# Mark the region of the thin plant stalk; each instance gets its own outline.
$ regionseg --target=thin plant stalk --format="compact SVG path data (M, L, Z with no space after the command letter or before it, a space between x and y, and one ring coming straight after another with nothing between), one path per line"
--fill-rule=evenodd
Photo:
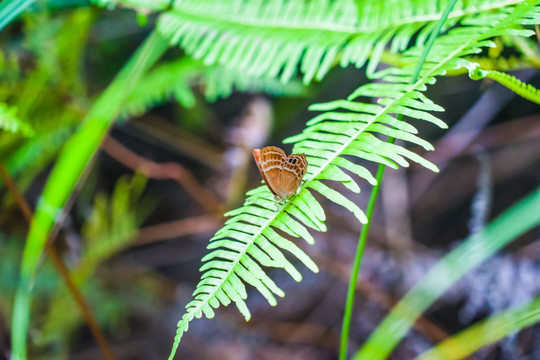
M364 249L371 222L372 215L374 210L380 187L381 182L386 168L384 165L379 165L376 176L377 184L373 188L370 197L368 205L366 210L366 214L368 221L362 228L357 247L347 293L346 303L341 333L340 346L339 360L345 360L347 354L348 340L353 309L357 281ZM391 138L387 141L392 144L395 140Z
M384 164L380 164L378 168L376 176L377 184L373 188L370 197L366 212L368 221L362 228L359 238L351 275L351 278L349 282L345 307L340 344L339 360L345 360L347 356L348 341L353 310L356 286L364 249L370 226L372 216L378 196L379 191L386 167ZM444 24L457 0L450 0L445 9L434 30L432 31L419 60L416 68L410 83L416 82L422 67L433 44L440 32ZM387 142L393 144L396 139L389 137ZM402 116L397 116L398 120L402 120Z
M61 257L53 246L47 246L47 252L54 266L58 272L69 292L79 308L91 332L102 352L106 360L114 360L115 358L109 345L104 335L87 302L72 278L68 268L63 261ZM6 187L14 198L16 203L29 225L33 217L32 211L28 203L1 162L0 163L0 176L6 185Z

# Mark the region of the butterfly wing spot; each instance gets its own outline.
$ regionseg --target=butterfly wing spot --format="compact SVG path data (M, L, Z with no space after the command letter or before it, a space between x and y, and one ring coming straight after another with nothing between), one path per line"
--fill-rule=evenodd
M278 198L282 200L286 199L297 192L298 188L302 185L302 180L307 170L308 163L304 154L292 154L287 157L282 149L272 146L261 149L254 149L253 154L262 177L271 192Z
M287 158L287 162L284 167L280 176L281 180L281 184L282 190L285 196L288 197L296 193L298 188L302 185L302 179L307 169L307 163L305 160L305 154L292 154Z

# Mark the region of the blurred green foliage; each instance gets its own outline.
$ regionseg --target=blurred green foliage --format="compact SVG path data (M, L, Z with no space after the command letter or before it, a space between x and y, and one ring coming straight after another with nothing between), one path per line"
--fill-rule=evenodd
M94 19L94 11L89 8L80 8L63 14L51 15L46 12L26 13L23 18L24 37L18 39L0 55L3 61L0 70L0 101L10 106L12 114L17 114L23 134L31 130L40 135L29 138L20 136L18 133L0 132L0 158L10 174L16 178L19 190L24 191L32 181L45 167L49 166L84 115L90 100L86 93L86 87L83 75L83 54L89 29ZM2 109L8 107L3 104Z
M152 108L170 102L181 108L194 108L204 100L211 102L228 96L235 91L250 91L289 96L305 96L310 90L296 76L302 73L306 84L314 79L321 80L341 59L341 65L369 63L369 70L374 70L381 59L404 50L416 34L420 40L429 33L428 19L421 23L373 25L364 39L355 31L334 30L330 21L323 38L318 28L303 29L303 18L292 13L285 20L299 23L299 32L273 24L260 31L276 43L257 42L247 57L243 51L259 23L251 21L251 16L260 16L257 6L242 9L243 13L237 19L213 20L222 14L231 15L211 2L201 2L200 23L190 18L193 27L212 28L238 36L240 40L227 43L230 37L207 32L204 40L179 25L186 23L183 5L198 2L145 1L93 1L104 9L91 7L89 2L39 1L20 17L20 21L2 31L0 39L5 44L0 53L0 159L23 193L59 158L37 211L37 217L47 223L46 229L39 229L27 238L28 261L21 277L19 271L27 225L16 222L10 223L16 209L11 193L2 192L2 222L9 225L0 234L0 312L11 315L16 289L28 296L20 302L23 319L32 284L35 302L31 308L33 355L48 359L69 357L69 348L75 330L82 325L81 314L48 260L40 266L35 279L33 271L39 266L45 241L55 221L47 211L60 213L110 126L119 117L125 119L142 115ZM76 214L82 218L78 231L62 233L64 237L75 236L81 249L69 248L63 253L75 281L92 307L100 323L108 330L127 327L130 303L151 306L154 295L150 290L162 281L154 274L115 281L109 275L108 261L133 244L136 233L153 206L144 197L145 178L136 176L119 178L110 194L94 188L83 190L92 193L87 216ZM503 70L521 68L538 62L538 52L529 40L518 41L519 30L513 29L515 37L507 36L486 54L467 56L467 60ZM125 66L119 54L131 54L133 44L123 44L122 22L108 12L113 9L136 25L126 30L139 42L157 23L153 11L168 10L157 27ZM341 166L375 183L368 171L342 159L321 173L326 180L338 180L355 192L360 190L355 181L337 166ZM316 199L305 195L305 208L314 212L312 218L297 211L296 216L318 229L324 229L324 213ZM344 206L355 209L358 218L364 220L362 211L339 193L321 185L316 189ZM387 149L374 160L395 165L389 158L408 166L407 160ZM250 263L242 273L255 284L267 275ZM497 55L502 43L516 47L519 55L501 60ZM277 60L266 56L266 47L285 47L291 51ZM334 144L340 135L334 123L321 137ZM314 240L304 228L293 226L298 233L284 225L282 230ZM104 25L100 34L95 29L97 21L111 21L113 30ZM312 144L304 149L322 157L329 156ZM105 91L102 86L109 82L119 62L120 74ZM226 48L231 56L229 64L215 55ZM259 251L256 255L270 266L278 264ZM3 4L16 4L22 11L32 2L10 1ZM182 50L172 49L158 61L169 44L179 44ZM335 110L337 103L319 105L319 110ZM425 112L417 112L409 115L436 121ZM436 110L440 107L427 100L423 110ZM436 168L420 157L407 153L414 160ZM424 139L408 136L419 144L429 147ZM318 13L305 11L305 19L312 20ZM47 194L54 199L52 207L47 209ZM356 13L343 12L343 16L354 20ZM506 241L511 241L519 229L515 227ZM324 114L313 122L324 126ZM484 258L494 253L497 249L483 251ZM288 268L298 278L302 278L293 266ZM271 199L262 197L272 208L276 207ZM355 121L355 113L348 113L348 121ZM390 128L378 132L393 136ZM18 354L25 352L19 339ZM380 333L389 334L383 322ZM365 143L378 144L375 139L369 138ZM246 216L241 226L254 219ZM125 11L123 7L132 7L137 12ZM415 133L407 123L402 128ZM203 309L213 315L209 304ZM15 17L1 17L4 23ZM430 7L417 7L429 13ZM291 247L299 255L304 253ZM234 2L224 2L226 7Z
M140 281L158 281L150 274L138 280L136 276L123 286L111 282L109 270L106 265L107 261L133 243L138 229L152 207L143 194L145 188L146 178L136 174L130 178L122 177L118 180L112 193L99 192L92 203L87 205L92 212L82 225L81 234L66 232L64 242L68 248L65 252L65 261L69 262L72 277L93 309L100 324L106 329L113 330L126 325L127 318L131 311L126 304L126 289ZM32 318L36 323L39 333L31 332L32 341L42 349L44 358L65 358L68 354L73 335L83 323L83 319L78 308L52 264L47 260L37 275L34 297L39 300L32 310ZM0 242L0 294L0 311L7 314L12 312L13 297L17 286L19 260L21 256L24 239L19 232L3 233ZM145 305L150 305L151 296L141 296L140 288L134 294ZM68 237L77 237L69 242Z

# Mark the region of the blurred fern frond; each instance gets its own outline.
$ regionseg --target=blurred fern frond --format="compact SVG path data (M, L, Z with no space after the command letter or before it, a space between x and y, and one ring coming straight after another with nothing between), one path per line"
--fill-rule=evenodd
M307 90L300 82L294 81L284 84L273 78L259 78L220 66L205 66L201 61L190 58L180 58L182 59L159 65L143 77L128 97L122 111L122 115L139 116L152 107L168 101L170 97L174 97L183 107L190 108L195 105L196 96L191 88L199 86L207 100L212 101L230 96L234 90L243 91L263 92L275 95L299 96Z
M241 71L229 69L225 66L209 66L203 74L201 81L201 85L204 89L205 98L209 101L215 101L220 98L226 98L235 90L243 92L258 92L265 93L276 96L304 96L308 92L308 88L298 80L292 80L286 83L282 83L278 79L272 78L252 76Z
M331 67L339 63L343 67L352 64L359 68L369 59L368 74L374 72L387 45L393 53L406 50L415 36L418 46L423 43L446 5L445 1L434 0L382 1L326 0L298 1L292 0L266 1L232 0L215 2L211 0L182 0L175 2L173 9L162 14L157 23L158 30L174 44L178 44L192 57L203 60L206 65L220 64L257 77L280 78L284 83L295 77L298 68L303 75L304 83L322 79ZM506 0L463 0L458 1L448 19L447 28L465 17L502 8L519 2Z
M133 239L141 223L138 206L141 201L141 197L146 184L146 177L136 174L130 179L122 176L117 182L114 190L109 199L105 193L98 194L95 199L92 212L82 229L82 235L86 241L85 256L74 273L75 279L89 276L96 266L125 247Z
M173 95L181 105L189 108L194 106L196 100L194 95L190 88L190 83L199 75L200 69L199 63L188 58L176 61L159 65L145 75L143 77L126 99L122 112L123 118L127 115L136 116L142 114L152 107L164 103Z
M115 301L116 296L110 296L111 291L96 273L105 262L124 249L133 241L142 221L140 203L146 201L142 196L146 183L146 178L137 174L130 178L124 176L118 180L112 194L100 193L95 197L90 215L82 228L82 248L79 256L71 270L71 274L74 281L84 291L86 299L91 303L101 304L94 309L99 310L96 315L105 326L112 325L120 318L127 316L127 310L119 299ZM82 318L73 299L67 295L60 281L57 285L63 289L55 291L48 308L42 330L43 335L40 339L41 344L49 344L53 342L66 341L65 333L78 326L82 322ZM67 342L61 346L68 347Z
M23 121L17 117L17 109L13 107L9 107L6 103L0 103L0 129L6 131L13 133L21 133L23 136L30 137L36 134L35 133L31 126Z
M537 23L540 19L539 1L525 1L512 8L503 8L496 12L487 12L462 20L462 26L450 31L436 40L420 72L419 80L411 83L417 62L423 50L422 46L415 47L404 53L404 60L411 65L400 68L388 68L373 75L381 81L361 86L346 99L315 105L310 109L324 112L309 121L304 132L285 141L294 144L293 153L305 153L309 165L305 181L298 194L283 204L276 203L270 191L264 186L251 190L243 206L225 215L232 216L210 241L208 248L211 252L203 258L202 277L193 295L194 299L186 307L186 312L180 321L171 356L173 356L183 333L187 331L190 321L203 315L210 318L214 316L214 308L234 302L246 319L251 317L245 301L247 294L244 282L253 286L274 306L276 302L275 295L285 295L263 270L260 266L282 268L296 280L301 280L300 272L283 256L283 250L290 252L313 271L317 271L316 264L286 236L303 238L309 243L315 242L308 230L326 231L324 210L310 191L316 191L325 198L350 210L361 223L367 220L361 209L344 195L328 186L327 182L339 182L353 192L360 192L359 184L349 173L355 174L373 184L375 180L367 169L352 162L349 158L360 158L385 164L391 167L408 166L411 160L437 172L436 166L402 146L383 141L377 136L382 135L418 145L427 150L433 150L431 144L416 135L418 130L410 124L395 117L408 117L429 122L443 128L447 125L429 112L444 110L424 95L427 86L451 69L468 68L471 64L464 58L494 44L491 38L506 34L529 37L535 33L517 26Z
M90 1L98 6L105 7L109 9L113 9L117 7L123 7L132 8L138 11L145 12L153 11L157 11L165 9L170 6L171 0L92 0Z
M21 59L17 58L9 48L4 51L0 68L0 100L9 104L18 109L17 115L20 120L30 126L38 136L25 139L9 133L0 133L0 152L2 159L11 175L16 177L20 190L24 191L26 187L39 172L52 161L84 114L87 98L82 73L82 67L85 38L94 18L91 9L81 8L66 14L51 16L43 12L25 14L23 18L24 46L33 61L33 66L20 66ZM75 26L78 31L72 31Z

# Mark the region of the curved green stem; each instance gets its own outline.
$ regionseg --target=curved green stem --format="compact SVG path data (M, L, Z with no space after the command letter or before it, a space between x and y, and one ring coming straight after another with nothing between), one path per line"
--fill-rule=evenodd
M344 314L340 344L339 360L345 360L347 355L348 339L354 304L354 300L357 281L364 249L370 226L373 212L386 166L381 163L378 168L376 177L377 183L372 190L366 212L368 221L362 228L358 244L348 288ZM449 1L436 26L430 35L418 62L414 73L410 83L416 82L428 54L435 40L439 34L444 24L457 0ZM389 136L388 143L394 143L395 139ZM402 116L397 116L398 120L402 120Z
M376 176L377 183L372 190L366 212L368 222L363 227L359 239L352 270L351 277L348 288L346 302L345 311L343 319L342 330L340 344L339 360L346 360L348 340L353 309L356 286L362 258L365 245L371 222L371 218L374 210L380 187L386 166L381 163L378 168ZM393 138L389 138L387 143L394 143L395 139Z
M496 70L481 70L478 64L474 64L477 65L469 69L469 75L471 79L476 80L487 78L489 78L497 82L506 87L518 95L530 101L540 104L540 91L533 86L525 83L513 76Z

